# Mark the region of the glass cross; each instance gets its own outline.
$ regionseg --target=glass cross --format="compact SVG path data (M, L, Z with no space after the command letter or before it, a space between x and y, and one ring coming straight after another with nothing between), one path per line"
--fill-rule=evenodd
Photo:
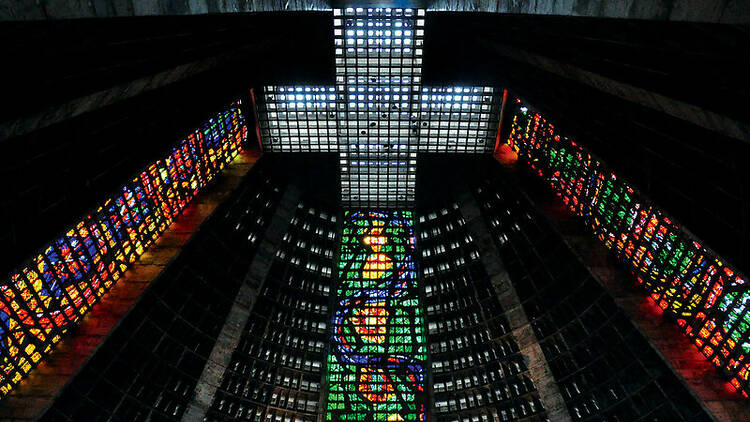
M347 8L333 10L335 50L335 86L265 86L258 100L258 118L263 150L269 152L338 152L339 159L342 205L350 207L406 208L414 205L417 152L454 153L491 153L494 147L499 117L499 92L491 87L430 87L422 85L422 76L425 9L392 8Z

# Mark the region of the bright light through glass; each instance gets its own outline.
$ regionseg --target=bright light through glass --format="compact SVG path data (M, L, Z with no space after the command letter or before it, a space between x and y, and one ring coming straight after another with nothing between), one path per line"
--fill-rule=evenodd
M340 158L342 203L346 206L365 207L408 207L414 203L417 152L490 153L493 149L499 114L499 98L495 89L488 87L423 87L422 80L424 29L424 10L389 8L348 8L334 10L335 85L329 86L266 86L258 108L263 148L270 152L339 152Z

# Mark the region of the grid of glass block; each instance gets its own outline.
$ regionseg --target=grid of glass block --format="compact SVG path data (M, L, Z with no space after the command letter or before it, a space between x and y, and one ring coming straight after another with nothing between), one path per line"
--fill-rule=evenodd
M495 95L496 91L493 87L423 87L419 95L419 100L412 105L413 109L419 113L419 152L482 153L491 153L494 148L494 141L497 133L499 96Z
M258 108L259 123L264 150L271 152L331 152L338 151L337 116L337 95L334 87L266 86L264 90L263 101L259 101Z
M483 181L474 191L507 272L509 280L515 289L548 364L568 411L575 421L623 421L647 420L678 421L711 420L687 387L669 368L641 331L636 328L626 313L578 257L575 250L560 236L549 219L541 213L538 206L549 207L553 197L538 205L532 203L515 181L508 180L504 173L496 173Z
M224 375L204 422L220 422L229 420L264 421L314 422L318 420L321 381L329 337L331 317L330 295L333 279L334 258L338 242L337 216L333 209L322 209L305 201L299 203L287 229L278 245L257 301L248 317L240 342Z
M318 87L296 86L265 86L258 105L259 124L263 149L269 152L338 152L340 156L341 199L344 206L359 207L408 207L414 204L417 152L492 153L499 115L499 97L492 87L423 87L421 77L423 61L424 24L425 11L421 9L379 8L334 9L335 86Z
M425 287L424 307L431 364L434 404L433 422L494 421L544 421L547 416L528 367L526 358L520 352L519 345L485 267L480 260L480 245L470 234L459 203L454 203L421 215L418 221L421 281Z
M496 89L489 87L422 87L419 93L411 95L410 106L417 114L411 113L410 117L418 116L418 125L409 120L389 122L393 130L380 127L376 136L388 136L389 132L418 135L417 152L487 153L492 151L497 128L499 97ZM340 131L338 121L346 119L346 113L336 110L344 108L344 97L338 96L334 87L274 86L265 86L263 99L258 104L260 127L264 150L271 152L337 152L339 148L339 136L357 136L356 129L341 125L347 128Z
M234 190L205 221L181 250L179 257L166 266L102 343L82 370L72 375L58 397L35 422L106 421L180 421L192 401L205 365L240 287L243 283L252 258L259 249L261 239L268 229L280 199L283 180L269 171L269 161L262 160L257 162ZM229 416L248 421L240 411L237 400L226 400L235 412ZM99 312L93 311L87 318L103 318ZM49 376L46 372L34 376Z

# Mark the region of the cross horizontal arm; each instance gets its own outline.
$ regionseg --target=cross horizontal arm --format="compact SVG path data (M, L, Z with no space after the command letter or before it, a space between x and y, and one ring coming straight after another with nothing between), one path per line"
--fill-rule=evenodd
M492 151L499 113L499 97L496 89L489 87L423 87L413 94L397 94L393 91L377 90L364 86L352 86L349 92L339 93L334 86L265 86L258 107L262 145L266 152L339 152L363 138L370 144L373 138L383 145L396 145L420 152L481 153Z

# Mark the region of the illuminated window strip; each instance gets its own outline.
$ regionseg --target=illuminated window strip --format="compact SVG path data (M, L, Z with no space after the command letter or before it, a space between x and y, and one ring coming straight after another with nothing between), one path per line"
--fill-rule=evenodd
M427 360L424 329L424 315L420 298L415 263L415 240L412 211L346 211L343 224L339 265L339 277L332 326L333 332L326 376L328 385L325 418L330 421L424 421L426 415L425 370Z
M584 218L600 240L630 266L638 281L649 293L658 306L674 315L685 333L699 348L702 354L715 365L729 372L732 385L747 398L749 393L750 361L746 355L750 354L750 294L745 277L724 264L723 259L702 245L625 181L619 178L587 150L559 133L552 124L518 100L507 144L528 162L538 175L548 182L572 212Z
M360 129L371 130L366 116L359 120L357 115L350 115L345 110L345 100L338 95L335 87L264 86L264 94L258 105L259 122L264 150L271 152L339 152L339 136L356 138ZM412 95L410 106L421 123L419 127L419 141L414 145L419 152L491 153L497 129L498 99L493 88L487 87L422 87L420 95ZM379 126L374 136L388 138L408 137L414 128L408 114L404 119L384 120L378 119Z
M6 396L44 357L61 338L106 292L173 221L198 192L212 180L238 153L247 133L240 102L235 102L225 111L216 115L176 145L167 157L150 165L122 187L116 195L108 199L24 265L11 273L10 279L0 285L0 397Z

